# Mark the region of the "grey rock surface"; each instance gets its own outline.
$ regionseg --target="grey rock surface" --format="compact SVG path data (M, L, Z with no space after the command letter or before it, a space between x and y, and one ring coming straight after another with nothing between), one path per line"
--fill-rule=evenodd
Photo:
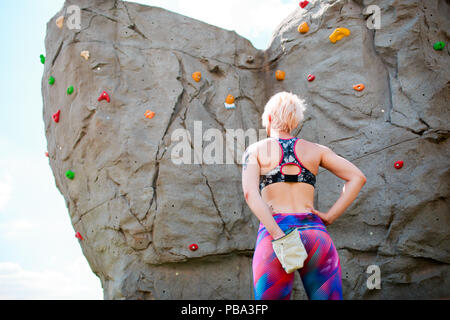
M360 195L344 215L328 228L341 257L345 299L450 298L449 140L449 48L436 52L432 45L439 40L448 44L450 7L448 1L353 1L347 0L311 1L306 9L298 8L279 25L267 50L258 50L238 34L160 8L119 1L67 0L63 8L47 23L46 62L42 81L43 113L50 163L57 187L65 199L74 229L84 237L80 245L93 271L101 280L105 299L253 299L251 262L259 222L248 209L242 195L240 177L240 155L244 147L238 140L231 146L222 141L225 153L230 147L235 152L230 164L175 164L172 157L178 144L172 138L177 129L189 132L193 149L197 143L196 126L201 120L201 134L212 127L223 133L231 129L259 130L261 113L269 97L282 90L291 91L306 99L308 106L305 119L295 134L307 140L326 145L359 167L369 179ZM339 196L344 182L322 169L318 174L315 207L325 212ZM58 28L54 21L74 4L81 8L81 29ZM369 30L364 8L377 4L381 11L381 29ZM366 284L369 265L378 265L381 271L381 289L369 290ZM327 37L338 27L350 28L351 35L332 45ZM300 279L296 276L293 299L306 299ZM236 97L236 109L224 109L224 100L229 93ZM311 26L308 33L300 34L296 28L304 20ZM278 82L273 75L277 69L286 70L286 79ZM96 101L103 90L109 93L112 102ZM202 71L202 80L197 83L190 77L194 71ZM213 144L199 135L203 150ZM147 109L156 112L153 120L143 117ZM366 90L357 93L352 87L363 82ZM52 116L60 108L60 123L52 122ZM398 160L404 160L404 167L398 171L393 165ZM64 177L67 170L76 172L73 181ZM90 51L89 61L79 56L82 50ZM308 73L317 76L313 83L306 80ZM76 90L67 96L66 88L72 84ZM198 243L198 251L188 250L191 243ZM47 81L50 76L56 77L52 87Z

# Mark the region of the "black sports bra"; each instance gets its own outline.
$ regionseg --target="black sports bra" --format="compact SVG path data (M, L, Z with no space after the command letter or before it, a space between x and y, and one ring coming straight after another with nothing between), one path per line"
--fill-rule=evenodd
M282 155L279 163L277 167L276 167L266 174L260 176L260 190L261 190L268 185L279 182L300 182L307 183L315 187L316 179L315 175L305 167L298 158L295 152L295 145L299 139L296 137L289 139L282 139L278 138L277 140L282 150ZM283 166L288 165L297 165L300 170L298 174L283 174L282 172Z

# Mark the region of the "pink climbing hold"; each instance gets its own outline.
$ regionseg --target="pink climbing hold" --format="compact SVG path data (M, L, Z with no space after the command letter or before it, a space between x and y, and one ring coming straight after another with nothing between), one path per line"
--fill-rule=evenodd
M396 169L400 169L402 168L404 163L402 163L404 162L400 160L400 161L395 162L394 166Z
M54 122L58 123L59 121L60 114L60 110L59 110L54 114L52 116L52 120L53 118Z
M105 91L104 90L100 96L99 95L98 101L106 100L109 104L110 101L110 98L107 92Z
M315 80L315 76L313 74L309 74L307 77L307 80L311 82Z
M75 237L79 239L79 240L83 240L83 238L79 232L76 232Z
M198 249L198 245L194 243L195 244L191 244L189 247L190 250L192 251L196 251Z
M299 4L302 9L306 7L309 3L309 1L301 1Z

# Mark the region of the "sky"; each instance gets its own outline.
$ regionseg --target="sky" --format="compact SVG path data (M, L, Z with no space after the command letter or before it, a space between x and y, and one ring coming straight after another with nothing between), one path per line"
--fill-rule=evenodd
M10 1L0 0L0 7L0 74L0 92L2 99L0 106L0 299L87 299L91 300L104 299L100 281L91 270L76 238L63 197L56 187L53 175L46 157L47 143L44 132L43 107L41 92L41 80L44 68L39 59L40 54L45 54L44 43L47 23L63 6L64 0L18 0ZM229 0L225 1L211 0L148 0L135 2L160 7L236 32L250 40L257 49L267 49L273 31L282 20L298 7L298 1L282 0Z

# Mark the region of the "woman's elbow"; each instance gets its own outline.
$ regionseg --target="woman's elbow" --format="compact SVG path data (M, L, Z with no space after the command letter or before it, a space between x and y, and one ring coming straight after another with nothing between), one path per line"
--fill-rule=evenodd
M367 181L367 179L365 175L362 172L356 176L356 179L358 179L362 185L366 185L365 184Z

